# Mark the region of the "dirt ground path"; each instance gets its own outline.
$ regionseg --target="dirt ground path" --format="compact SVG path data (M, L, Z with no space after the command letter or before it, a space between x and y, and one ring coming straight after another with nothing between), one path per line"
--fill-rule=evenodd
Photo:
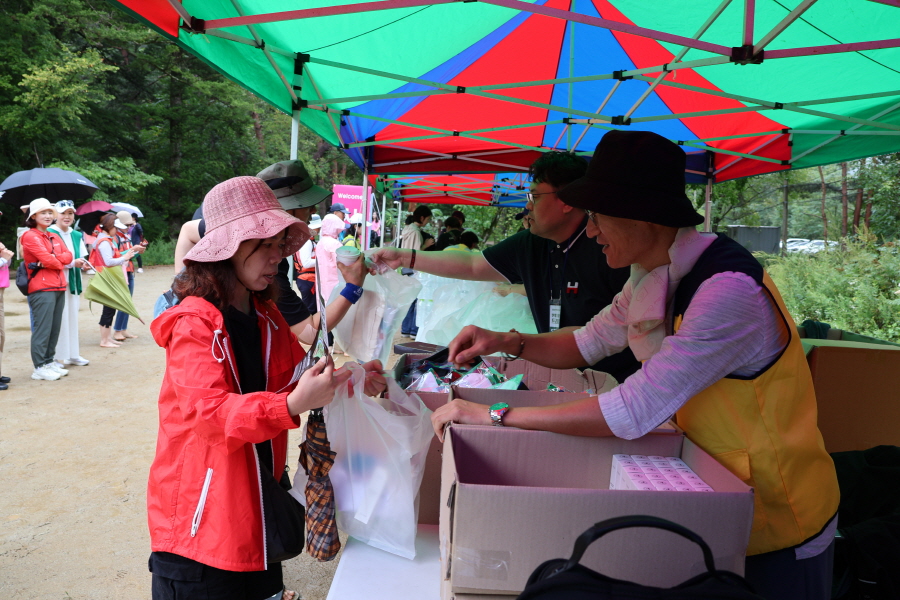
M70 374L56 382L31 380L29 313L26 300L13 285L5 291L6 341L1 373L12 378L9 390L0 392L0 597L5 600L122 599L150 598L149 543L145 512L145 492L148 469L153 457L157 431L157 397L164 368L164 351L152 341L148 328L155 298L171 284L172 266L148 267L136 280L135 303L147 326L132 318L128 329L139 337L114 350L98 347L100 307L81 300L80 321L81 354L92 362L87 367L71 367ZM285 563L285 583L308 600L325 600L338 560L320 564L304 554ZM291 431L289 464L296 465L299 431Z

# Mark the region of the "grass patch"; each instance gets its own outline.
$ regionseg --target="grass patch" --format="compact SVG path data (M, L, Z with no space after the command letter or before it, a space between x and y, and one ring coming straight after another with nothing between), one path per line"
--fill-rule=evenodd
M152 241L151 242L142 256L144 266L165 265L174 265L174 252L177 241L170 238L164 238L164 239Z

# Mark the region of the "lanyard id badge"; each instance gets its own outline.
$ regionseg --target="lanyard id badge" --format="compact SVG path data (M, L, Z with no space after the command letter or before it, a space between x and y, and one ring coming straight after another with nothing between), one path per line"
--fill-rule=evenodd
M561 316L561 296L555 296L551 294L549 309L549 327L550 331L555 331L560 328Z

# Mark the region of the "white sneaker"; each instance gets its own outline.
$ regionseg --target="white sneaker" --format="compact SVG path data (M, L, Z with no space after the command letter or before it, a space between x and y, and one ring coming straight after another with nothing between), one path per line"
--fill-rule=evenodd
M54 361L43 366L54 372L61 376L64 376L68 374L68 370L64 369L60 364Z
M138 268L137 271L137 273L142 273L144 272L143 268Z
M35 380L43 380L54 381L60 379L61 375L47 365L43 365L33 371L31 378Z
M79 356L74 358L64 360L62 364L67 365L84 366L88 365L90 361L82 357Z

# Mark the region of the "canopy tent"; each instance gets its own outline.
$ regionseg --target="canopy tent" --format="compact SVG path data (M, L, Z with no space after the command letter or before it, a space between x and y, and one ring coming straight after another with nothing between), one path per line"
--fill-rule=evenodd
M540 152L556 148L589 155L604 132L612 128L651 129L691 149L713 151L712 174L718 181L779 170L806 167L900 150L900 41L897 37L900 1L796 0L796 8L775 0L698 0L677 5L651 0L379 0L336 5L320 0L303 3L286 0L112 0L249 90L298 119L347 153L368 173L523 172Z
M503 206L516 207L523 207L527 201L525 195L529 189L529 179L526 172L499 173L483 174L479 173L428 175L411 176L407 175L371 175L370 181L380 192L390 191L392 196L405 202L418 203ZM711 166L710 162L714 155L705 151L692 151L687 153L685 178L688 183L705 183Z

